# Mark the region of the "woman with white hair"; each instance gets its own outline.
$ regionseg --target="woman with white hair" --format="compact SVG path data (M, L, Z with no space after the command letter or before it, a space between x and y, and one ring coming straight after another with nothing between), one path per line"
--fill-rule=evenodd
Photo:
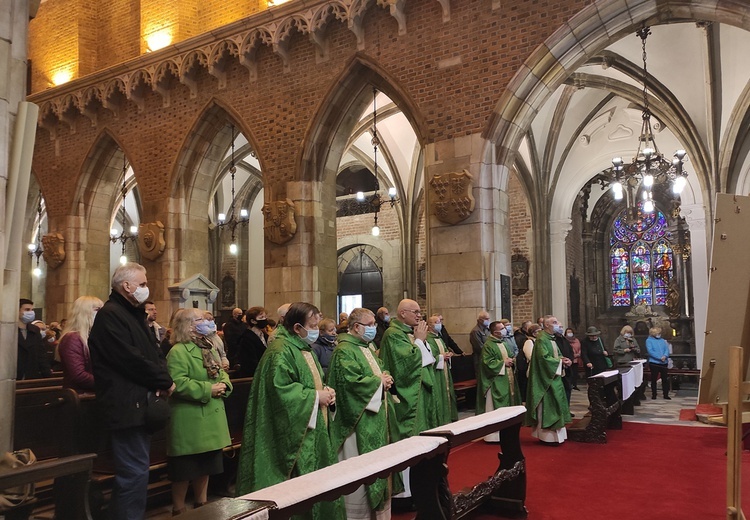
M73 302L73 307L59 342L58 349L63 371L63 388L71 388L78 393L94 392L94 379L90 354L88 344L88 339L96 314L103 305L103 301L94 296L81 296Z
M621 329L619 337L615 340L614 347L614 357L616 366L626 366L640 354L640 348L637 341L634 337L634 333L633 329L630 325L626 325Z

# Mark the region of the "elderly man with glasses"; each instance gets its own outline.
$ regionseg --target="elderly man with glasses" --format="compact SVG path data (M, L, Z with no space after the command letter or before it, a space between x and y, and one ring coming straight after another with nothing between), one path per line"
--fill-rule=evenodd
M388 328L383 335L380 347L380 356L383 361L384 367L393 377L397 400L394 400L394 417L390 418L391 443L414 435L438 425L436 403L433 393L435 383L431 367L435 363L435 359L426 341L428 330L428 324L421 319L421 311L418 303L410 299L403 299L399 304L396 317L392 317ZM398 498L411 496L408 480L407 472L404 472L404 494L393 496ZM393 486L399 485L396 478Z

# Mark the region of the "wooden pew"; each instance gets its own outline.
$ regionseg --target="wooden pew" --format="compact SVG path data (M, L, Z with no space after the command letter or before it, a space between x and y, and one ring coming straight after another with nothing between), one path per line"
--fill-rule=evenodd
M430 520L443 520L460 518L483 503L495 500L499 508L510 506L520 516L525 516L525 462L520 448L519 431L526 408L521 406L501 409L437 428L359 456L235 499L226 498L183 514L184 520L250 519L255 518L286 519L309 510L314 503L331 500L354 491L360 486L410 467L412 493L418 509L417 517ZM500 467L488 483L479 484L468 493L458 494L454 500L448 489L446 462L451 448L500 429L503 454Z
M55 387L62 387L62 376L55 376L46 378L32 379L16 380L16 389L38 388Z
M477 383L474 371L473 359L471 355L466 355L462 356L455 356L451 358L451 372L454 384L454 388L456 395L457 405L470 408L474 408L476 401L476 391Z
M743 363L743 347L730 347L729 360L729 385L727 413L727 520L744 520L745 516L741 506L742 489L741 485L742 461L742 423L750 423L750 412L743 413L743 403L750 395L750 381L744 381L747 365Z
M77 428L80 407L77 395L72 389L52 388L30 388L17 390L15 400L14 449L30 448L40 462L24 469L22 473L15 472L2 476L0 488L11 487L26 482L41 483L46 480L55 479L54 486L45 485L37 486L36 496L37 504L54 503L58 518L69 518L73 520L90 519L87 493L89 478L95 454L77 455L76 442Z
M621 381L621 376L618 370L610 370L588 378L588 396L590 405L589 411L584 418L574 425L567 427L567 433L570 440L581 442L602 444L607 442L606 428L622 429L622 419L621 414L622 402L620 393Z

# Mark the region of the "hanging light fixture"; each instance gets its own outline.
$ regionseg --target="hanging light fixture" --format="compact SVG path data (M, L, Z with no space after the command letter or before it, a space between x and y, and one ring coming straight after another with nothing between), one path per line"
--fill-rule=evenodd
M676 151L671 162L664 158L656 144L651 125L651 114L648 98L648 84L646 40L651 33L649 27L645 26L636 33L641 39L643 66L643 101L642 126L636 155L630 163L625 163L621 157L612 158L612 167L602 172L608 180L614 197L617 201L625 199L627 219L632 222L638 218L639 207L646 213L654 212L653 190L654 186L668 182L672 183L672 191L676 196L681 193L687 182L687 172L682 168L687 159L686 151L681 149Z
M376 190L370 201L375 211L374 216L374 224L371 231L372 235L376 237L380 235L380 228L378 225L378 217L381 207L385 204L390 204L393 208L399 201L397 195L397 191L395 187L390 187L388 191L388 198L381 197L378 176L378 165L377 161L378 155L378 149L381 144L377 130L377 89L373 86L373 121L372 132L373 136L371 142L373 146L374 160L374 174L376 181ZM363 192L357 192L357 200L365 201Z
M42 271L39 264L40 258L43 254L41 238L42 203L42 193L40 189L39 194L39 200L37 210L37 215L38 223L36 236L36 240L27 245L29 257L36 258L36 264L32 271L33 275L37 277L41 277Z
M249 214L247 209L241 208L239 212L239 219L235 214L235 179L236 175L235 152L235 126L231 125L231 155L229 172L231 177L231 200L229 208L229 220L226 213L218 213L218 222L217 226L220 230L228 226L231 231L231 240L229 248L229 252L235 256L238 252L236 229L239 225L246 226L249 221Z
M119 242L122 244L121 255L119 261L121 265L127 264L128 259L125 253L126 243L137 239L138 227L132 224L127 230L126 211L126 196L128 191L126 182L127 162L125 155L123 153L123 160L122 175L123 179L121 189L121 197L122 201L121 206L121 223L122 231L118 232L114 227L110 231L110 240L112 244Z

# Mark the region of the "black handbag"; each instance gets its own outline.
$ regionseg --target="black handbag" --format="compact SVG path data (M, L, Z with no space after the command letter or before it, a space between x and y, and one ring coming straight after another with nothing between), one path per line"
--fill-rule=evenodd
M148 434L154 433L165 428L169 422L170 416L170 408L167 397L163 395L156 395L155 392L150 391L148 392L144 426Z

